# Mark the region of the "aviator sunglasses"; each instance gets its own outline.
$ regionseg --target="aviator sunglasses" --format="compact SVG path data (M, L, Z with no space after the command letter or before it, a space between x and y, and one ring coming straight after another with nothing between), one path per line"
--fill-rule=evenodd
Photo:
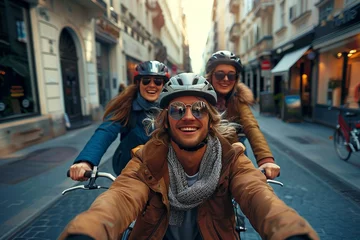
M228 72L227 74L222 71L217 71L219 72L214 72L214 77L215 75L216 80L220 81L224 79L225 77L226 75L229 81L235 81L237 78L237 74L234 72Z
M160 78L154 78L153 81L156 86L160 86L163 85L164 81L164 79ZM152 79L150 78L142 78L141 80L142 84L146 86L146 85L150 84L150 83Z
M193 104L185 104L182 102L178 102L178 101L170 104L168 108L168 112L171 117L176 120L179 120L183 118L186 112L186 108L190 108L192 114L195 118L200 119L204 117L208 112L207 106L205 102L201 101L194 102Z

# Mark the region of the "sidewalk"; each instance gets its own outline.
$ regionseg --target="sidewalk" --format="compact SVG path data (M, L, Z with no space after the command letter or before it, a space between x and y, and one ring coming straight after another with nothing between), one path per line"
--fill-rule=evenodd
M333 140L328 138L334 134L334 129L319 124L306 122L296 123L287 123L274 116L268 116L260 114L256 106L253 110L254 115L258 121L260 127L265 136L268 140L271 139L278 143L287 153L287 149L291 152L303 157L303 161L307 161L310 163L304 163L304 165L321 168L326 172L360 192L360 156L359 152L353 153L348 161L346 162L340 159L337 155L334 148Z
M7 239L7 237L18 230L20 226L26 223L38 215L60 197L61 193L64 189L77 184L77 183L66 177L66 173L76 157L85 145L92 135L99 124L97 123L84 128L71 131L64 135L40 144L35 145L17 152L11 154L10 158L0 158L0 167L2 174L0 181L0 239ZM112 155L119 143L119 140L115 140L103 157L100 165L111 159Z

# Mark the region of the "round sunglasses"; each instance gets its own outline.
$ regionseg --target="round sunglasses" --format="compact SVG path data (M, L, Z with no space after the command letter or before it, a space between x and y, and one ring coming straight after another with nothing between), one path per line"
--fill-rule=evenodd
M153 81L156 86L160 86L163 85L164 81L164 79L160 78L154 78ZM142 84L146 86L146 85L151 84L149 83L153 80L150 78L141 78L141 80Z
M167 109L169 114L173 119L178 120L182 119L184 116L186 112L186 108L190 108L192 114L195 118L199 119L203 118L207 113L208 115L208 109L206 103L202 101L198 101L193 103L194 104L184 104L183 102L175 101L177 102L172 102Z
M236 72L230 72L226 73L222 71L216 71L218 72L214 72L214 77L215 75L216 80L220 81L224 79L225 77L226 75L228 79L230 81L234 81L237 79L237 75Z

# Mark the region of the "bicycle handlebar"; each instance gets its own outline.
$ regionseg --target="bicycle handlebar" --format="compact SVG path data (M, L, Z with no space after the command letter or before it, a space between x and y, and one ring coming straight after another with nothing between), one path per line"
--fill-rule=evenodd
M87 171L84 173L84 177L86 178L90 178L92 174L92 171ZM70 177L70 170L68 170L67 173L67 177Z

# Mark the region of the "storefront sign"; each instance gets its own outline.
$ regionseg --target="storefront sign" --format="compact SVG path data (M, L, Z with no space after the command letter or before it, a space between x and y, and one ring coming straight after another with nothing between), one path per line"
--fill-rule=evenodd
M24 108L28 108L30 104L30 101L27 99L23 99L22 104L22 105Z
M329 15L327 19L322 21L319 25L319 26L315 28L315 38L320 38L324 36L340 29L347 28L351 26L360 22L360 4L357 5L349 9L343 11L339 14L335 16Z
M24 90L22 86L12 86L10 91L11 93L11 97L14 97L15 98L24 96Z
M282 108L282 120L285 121L301 121L302 119L302 113L301 100L300 95L286 95L284 98L284 100Z
M263 60L261 63L261 70L270 70L271 68L271 64L269 60Z

